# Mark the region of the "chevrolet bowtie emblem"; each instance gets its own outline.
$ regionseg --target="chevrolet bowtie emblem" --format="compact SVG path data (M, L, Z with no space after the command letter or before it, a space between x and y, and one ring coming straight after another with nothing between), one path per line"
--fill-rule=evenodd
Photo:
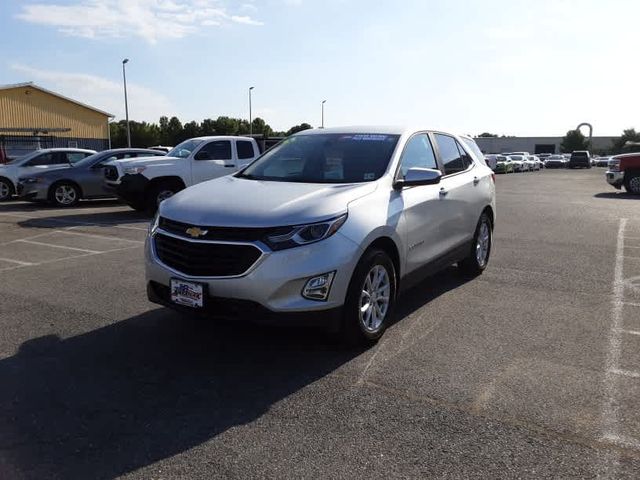
M203 230L198 227L191 227L186 230L186 234L190 235L193 238L198 238L207 234L209 230Z

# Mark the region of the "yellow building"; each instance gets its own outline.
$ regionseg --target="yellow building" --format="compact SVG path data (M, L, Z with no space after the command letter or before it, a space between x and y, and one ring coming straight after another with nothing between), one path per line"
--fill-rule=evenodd
M113 115L51 91L29 82L18 84L0 86L0 142L9 156L14 156L39 148L68 147L87 148L97 150L107 149L110 145L109 132L109 120Z

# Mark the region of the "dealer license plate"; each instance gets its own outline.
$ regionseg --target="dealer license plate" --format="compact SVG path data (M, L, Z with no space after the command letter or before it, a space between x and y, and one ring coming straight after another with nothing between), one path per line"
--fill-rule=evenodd
M177 304L194 308L203 308L203 291L204 293L203 285L197 283L189 282L177 279L171 279L171 301Z

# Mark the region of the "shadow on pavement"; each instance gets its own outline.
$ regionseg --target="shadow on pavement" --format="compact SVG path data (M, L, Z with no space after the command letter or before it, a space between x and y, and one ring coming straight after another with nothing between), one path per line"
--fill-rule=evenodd
M233 426L251 422L269 410L270 406L331 372L361 352L338 349L316 331L231 325L191 319L160 309L69 339L47 336L25 342L14 356L0 361L0 478L59 478L64 479L113 478L196 446L218 435Z
M640 195L635 195L624 192L605 192L599 193L594 195L595 198L620 199L629 200L640 200Z
M0 202L0 212L28 212L54 210L60 210L61 208L45 202L28 202L8 200L10 201ZM76 206L67 208L70 211L74 211L92 208L126 206L116 199L98 199L96 200L88 200L79 202Z
M71 215L62 215L45 217L31 218L16 222L20 227L27 228L60 228L78 226L112 227L121 224L137 224L143 227L147 226L151 220L151 218L135 211L129 211L89 213L86 214L78 213Z

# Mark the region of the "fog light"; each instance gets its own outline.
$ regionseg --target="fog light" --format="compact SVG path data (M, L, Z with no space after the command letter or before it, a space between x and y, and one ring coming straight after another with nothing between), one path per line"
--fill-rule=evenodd
M335 271L313 277L308 280L302 292L303 297L311 300L322 301L326 301L329 294L332 283L335 273Z

